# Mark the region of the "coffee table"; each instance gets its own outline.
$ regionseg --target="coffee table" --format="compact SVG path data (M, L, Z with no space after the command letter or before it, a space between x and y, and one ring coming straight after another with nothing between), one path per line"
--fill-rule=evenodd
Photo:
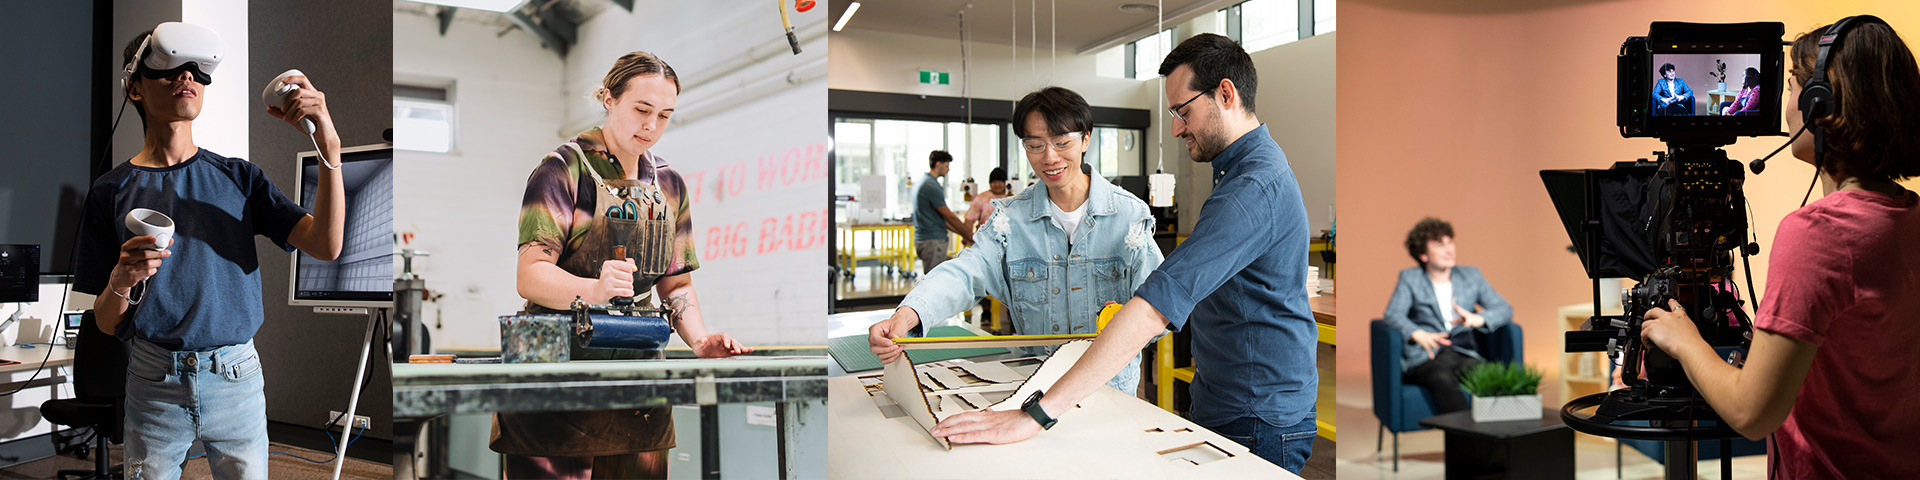
M1562 423L1558 410L1544 410L1541 419L1478 423L1472 420L1470 411L1465 410L1426 418L1419 421L1420 425L1446 431L1445 446L1446 479L1498 478L1545 479L1573 479L1575 470L1574 461L1573 431Z

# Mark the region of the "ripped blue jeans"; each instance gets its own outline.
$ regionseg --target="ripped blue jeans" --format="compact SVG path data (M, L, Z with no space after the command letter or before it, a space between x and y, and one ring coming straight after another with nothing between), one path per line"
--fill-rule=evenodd
M265 413L264 381L258 356L251 342L199 352L174 352L137 338L129 342L125 408L125 469L129 479L178 479L193 441L203 442L214 479L252 479L268 477L268 442Z

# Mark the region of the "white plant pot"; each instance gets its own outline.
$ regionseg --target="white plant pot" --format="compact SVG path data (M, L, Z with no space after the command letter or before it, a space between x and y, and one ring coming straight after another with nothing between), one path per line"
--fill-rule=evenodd
M1539 394L1529 395L1485 397L1473 397L1471 414L1475 423L1521 420L1537 420L1542 418L1543 412Z

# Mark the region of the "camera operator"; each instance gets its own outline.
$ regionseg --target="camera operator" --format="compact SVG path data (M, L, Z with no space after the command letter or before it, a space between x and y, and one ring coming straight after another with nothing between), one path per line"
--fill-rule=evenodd
M1826 149L1816 166L1827 196L1789 214L1778 227L1766 292L1771 295L1758 308L1750 351L1743 369L1721 361L1677 303L1647 312L1642 337L1677 358L1702 396L1731 427L1751 440L1772 436L1769 463L1773 478L1920 478L1920 462L1910 456L1920 450L1920 347L1920 252L1920 197L1894 181L1920 175L1920 84L1920 68L1903 40L1885 23L1863 23L1852 27L1843 41L1833 45L1826 72L1840 101L1836 112L1813 121L1825 130ZM1821 28L1797 38L1791 49L1793 87L1786 96L1786 116L1793 131L1801 128L1799 92L1814 70ZM1792 146L1794 157L1814 164L1813 138L1798 138Z

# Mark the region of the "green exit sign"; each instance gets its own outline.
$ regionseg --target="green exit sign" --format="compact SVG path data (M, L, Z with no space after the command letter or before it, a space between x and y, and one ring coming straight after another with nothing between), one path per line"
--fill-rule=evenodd
M945 72L919 71L919 83L925 84L944 85L948 85L950 75Z

